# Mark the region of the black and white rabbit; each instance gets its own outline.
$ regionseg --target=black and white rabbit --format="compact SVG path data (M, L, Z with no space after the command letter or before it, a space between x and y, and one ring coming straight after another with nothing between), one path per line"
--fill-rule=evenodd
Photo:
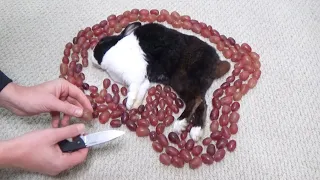
M185 109L178 119L174 123L174 131L178 133L186 129L188 123L193 123L193 127L190 132L191 139L198 141L202 138L207 112L207 107L205 95L214 80L226 74L230 68L230 62L220 60L220 59L214 48L198 38L194 36L184 34L157 23L150 23L142 25L139 21L130 24L118 35L105 37L99 41L93 50L93 63L97 65L108 73L111 79L118 83L128 86L127 109L136 108L141 105L150 86L150 83L157 83L170 86L179 96L185 103Z

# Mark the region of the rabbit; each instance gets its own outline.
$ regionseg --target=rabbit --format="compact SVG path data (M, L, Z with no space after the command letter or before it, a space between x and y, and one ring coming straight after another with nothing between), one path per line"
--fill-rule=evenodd
M139 22L133 22L128 25L119 35L107 36L101 39L93 49L92 58L93 64L106 71L111 79L116 82L128 86L128 90L126 106L127 109L138 108L142 103L148 90L151 86L151 83L167 85L173 89L184 102L185 108L181 115L174 121L173 127L173 131L179 134L185 130L190 122L193 126L190 131L190 136L194 141L198 141L202 138L207 114L207 106L205 98L205 94L212 84L214 80L224 76L230 69L230 63L225 60L220 60L219 56L214 48L197 37L191 35L187 35L158 23L147 23L143 25Z

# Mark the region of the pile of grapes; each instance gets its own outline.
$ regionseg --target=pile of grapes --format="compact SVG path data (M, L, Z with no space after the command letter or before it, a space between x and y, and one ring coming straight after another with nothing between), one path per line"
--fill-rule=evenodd
M241 98L256 86L261 74L259 56L256 52L252 51L251 47L246 43L239 44L231 37L227 37L216 30L209 25L194 19L187 15L181 15L176 11L169 13L166 9L159 10L133 9L118 15L110 15L105 19L91 27L87 27L77 33L71 42L66 43L60 68L60 78L64 78L81 89L90 101L92 105L94 112L85 111L83 118L86 119L98 118L101 124L110 123L111 128L117 128L124 126L134 133L139 137L148 137L152 144L153 150L159 154L159 159L162 164L167 166L171 165L177 168L183 168L187 163L192 170L198 168L203 164L210 165L216 162L220 162L225 156L226 152L233 152L236 147L236 141L231 137L238 132L237 123L240 117L238 112ZM159 84L151 87L146 96L146 104L140 106L136 109L127 110L125 105L127 98L127 88L114 83L108 78L103 80L103 88L99 90L96 85L90 85L86 82L85 74L82 72L83 68L88 67L88 50L93 49L100 39L106 36L110 36L116 33L120 33L128 24L135 21L166 23L177 29L181 28L187 30L208 39L217 50L221 51L224 57L234 63L234 68L231 75L216 89L212 95L212 108L210 112L210 117L211 121L210 128L211 133L209 137L204 137L202 141L198 142L193 141L188 134L193 125L189 125L186 130L179 134L172 132L164 134L166 128L170 126L174 121L174 115L179 113L184 106L184 103L170 87Z

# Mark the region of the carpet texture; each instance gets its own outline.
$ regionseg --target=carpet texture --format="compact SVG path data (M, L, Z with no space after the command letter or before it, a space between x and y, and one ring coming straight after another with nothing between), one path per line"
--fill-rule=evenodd
M238 42L248 42L261 57L262 75L255 89L251 90L241 101L239 131L233 138L237 140L236 152L226 154L224 161L210 166L204 165L199 169L191 171L187 165L181 169L163 166L158 159L158 154L153 151L149 139L139 138L122 127L127 133L122 137L103 146L91 150L85 163L54 178L18 170L6 169L0 170L0 180L30 179L34 180L47 179L81 180L92 179L192 179L218 179L222 180L241 179L280 179L297 180L306 179L311 180L320 179L320 145L319 100L320 84L319 77L320 65L319 60L320 4L319 0L313 0L237 1L226 0L222 1L172 1L168 0L158 1L129 1L123 0L111 1L77 1L73 0L65 1L22 1L0 0L0 69L16 82L28 86L58 78L59 68L65 43L71 40L81 28L94 25L113 13L118 14L136 8L177 10L181 14L185 14L211 25L221 33L232 37ZM50 127L50 119L47 114L23 118L15 116L6 110L0 109L0 140L9 139L31 131ZM89 83L100 85L105 75L91 66L85 70ZM88 133L109 128L96 122L86 126ZM224 81L226 77L214 82L206 98ZM206 129L206 136L210 132Z

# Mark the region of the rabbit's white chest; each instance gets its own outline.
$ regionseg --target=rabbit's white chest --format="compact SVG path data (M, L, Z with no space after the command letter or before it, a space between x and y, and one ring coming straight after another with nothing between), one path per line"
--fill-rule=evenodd
M120 77L117 73L113 71L108 69L107 71L110 78L116 83L123 85L127 85L122 77Z
M147 63L144 59L145 55L140 46L138 41L134 35L129 35L122 39L104 55L101 65L108 73L113 80L121 84L129 85L135 81L139 81L146 76L146 71Z

